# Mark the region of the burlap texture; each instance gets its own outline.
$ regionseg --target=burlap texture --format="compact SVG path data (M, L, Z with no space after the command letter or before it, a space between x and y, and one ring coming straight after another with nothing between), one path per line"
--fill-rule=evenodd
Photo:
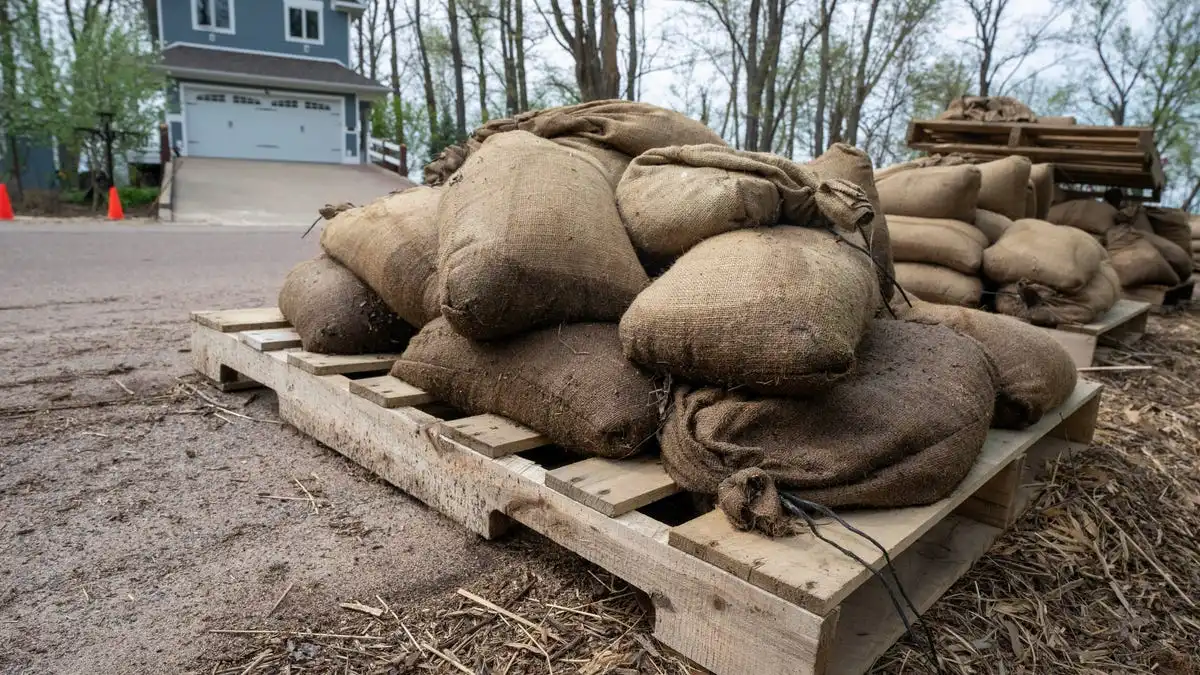
M1062 324L1088 324L1102 316L1121 298L1121 281L1109 261L1103 261L1093 279L1082 290L1067 295L1045 285L1032 282L1020 282L1001 286L996 297L996 310L1001 313L1019 318L1041 326L1056 326Z
M1117 274L1123 287L1134 287L1146 285L1160 285L1173 286L1180 283L1180 277L1149 239L1147 234L1124 226L1114 228L1106 234L1106 247L1111 259L1111 263Z
M1026 183L1024 218L1038 218L1039 214L1039 206L1037 200L1037 196L1036 189L1032 181Z
M1048 210L1047 221L1052 223L1074 227L1093 234L1103 235L1116 224L1117 214L1117 209L1106 202L1088 199L1076 199L1054 205Z
M977 307L982 303L983 281L977 276L964 274L942 266L922 263L897 263L895 265L896 283L909 294L927 302L968 307Z
M1190 215L1188 218L1189 226L1192 240L1200 240L1200 215Z
M1044 284L1065 293L1079 291L1094 277L1105 255L1105 248L1083 230L1032 219L1022 219L1015 222L995 244L985 250L983 265L985 276L1000 284L1030 281Z
M469 414L497 413L532 428L568 450L585 455L619 458L655 448L659 395L654 380L623 357L616 324L578 323L543 329L503 341L474 342L458 334L444 319L438 319L423 328L392 368L391 375L423 389Z
M987 239L989 244L994 244L1008 229L1012 227L1014 221L1000 214L983 209L978 209L976 213L976 217L974 221L975 226L984 234Z
M785 526L755 494L770 495L768 483L794 491L804 498L832 507L899 507L930 503L950 494L972 466L986 438L994 404L994 370L979 343L946 328L879 319L862 341L857 370L822 396L813 399L761 398L742 390L677 386L662 434L662 456L666 470L684 490L720 495L720 505L736 527L779 534Z
M1039 118L1024 104L1015 98L1003 96L962 96L952 101L946 110L938 115L936 119L991 122L1038 122Z
M916 169L938 166L959 166L969 164L968 158L960 154L938 154L923 156L910 160L878 169L874 172L874 176L876 184L899 173Z
M840 179L821 180L814 170L775 155L737 150L721 145L668 146L647 151L632 162L616 191L617 203L631 239L638 250L653 257L676 257L706 238L737 229L770 225L780 222L797 225L817 225L821 216L838 229L853 231L869 227L874 214L864 191Z
M568 136L551 139L556 143L578 151L589 156L597 162L611 187L615 190L632 158L623 152L604 146L585 138Z
M965 222L974 222L980 186L980 172L977 167L969 165L953 166L938 166L908 170L889 174L883 180L876 176L881 205L886 215L895 215L953 219Z
M974 226L956 220L897 216L890 216L889 226L892 254L895 262L911 262L941 265L969 275L977 274L982 262L983 250L989 244L986 235Z
M439 292L442 313L456 330L473 339L496 339L555 323L578 321L616 321L648 281L623 227L610 187L594 159L521 131L491 137L478 152L469 157L445 192L439 208Z
M1032 165L1028 158L1016 155L976 165L980 173L980 186L977 202L977 207L1002 214L1014 220L1026 217L1026 195Z
M1136 231L1153 234L1154 230L1149 218L1146 208L1140 204L1132 204L1118 210L1115 221L1117 226L1126 226L1131 228Z
M1168 263L1181 281L1190 277L1193 270L1193 266L1190 253L1191 240L1187 241L1188 249L1181 248L1173 241L1155 234L1146 233L1142 236L1149 241Z
M1167 239L1186 251L1190 245L1191 231L1188 214L1181 210L1177 209L1148 206L1145 211L1154 234Z
M423 181L425 185L434 187L443 185L455 171L459 169L465 161L467 157L477 151L481 145L481 141L474 138L469 138L462 143L446 147L439 155L423 168Z
M875 214L870 226L869 243L884 301L890 300L894 291L894 274L888 223L883 211L875 181L872 162L868 154L860 149L843 143L834 143L825 153L806 164L823 179L841 179L858 186L863 190Z
M821 391L854 369L854 351L878 304L878 285L869 257L828 231L790 226L731 231L711 238L692 248L636 298L620 322L621 338L627 357L649 369L706 384L747 387L758 392L783 395L804 395ZM860 248L864 243L860 235L846 234Z
M389 307L409 324L420 327L440 314L437 281L437 255L438 245L437 210L441 195L441 190L418 186L379 198L367 206L343 211L326 225L321 237L322 248L370 286Z
M915 323L944 326L978 341L990 357L996 369L996 389L995 408L992 427L1022 429L1040 420L1045 413L1062 404L1072 394L1077 382L1077 370L1069 353L1046 332L1012 318L978 310L917 301L911 306L898 308L898 318Z
M1050 126L1072 126L1076 125L1077 121L1075 116L1039 116L1036 121L1039 124Z
M299 263L287 274L278 299L279 309L300 336L305 351L327 354L399 353L405 346L415 330L389 309L379 296L345 267L325 254L315 259Z
M1034 186L1036 194L1037 215L1032 217L1043 220L1048 220L1048 213L1053 201L1055 187L1054 176L1054 165L1049 163L1040 163L1031 165L1030 180Z

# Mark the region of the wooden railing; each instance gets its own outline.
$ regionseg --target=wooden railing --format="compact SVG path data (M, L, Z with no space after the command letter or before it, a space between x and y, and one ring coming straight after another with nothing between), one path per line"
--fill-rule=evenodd
M400 173L406 173L407 165L407 146L394 143L384 139L370 138L368 144L368 157L371 162Z

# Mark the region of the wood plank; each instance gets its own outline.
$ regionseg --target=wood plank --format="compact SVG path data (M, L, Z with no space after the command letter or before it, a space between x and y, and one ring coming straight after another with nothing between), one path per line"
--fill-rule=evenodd
M243 331L239 333L240 340L257 351L272 351L302 347L302 342L300 336L295 330L290 328L286 328Z
M290 324L276 307L259 308L212 311L195 311L190 314L191 320L211 329L227 333L254 330L288 327Z
M829 613L870 575L863 568L833 547L808 534L772 540L755 533L735 531L722 512L714 511L675 528L670 533L671 544L819 615ZM1081 380L1067 402L1024 431L992 429L976 464L952 495L932 505L890 510L859 511L842 514L845 520L874 538L893 555L897 556L1058 425L1098 395L1101 385ZM830 527L822 533L860 556L873 566L882 561L882 554L867 542L843 529Z
M1024 469L1024 457L1018 457L972 495L955 510L955 514L989 525L1003 529L1007 529L1015 519L1017 512L1017 497L1021 484L1021 479Z
M490 414L485 414L440 423L438 431L487 457L494 458L502 457L549 444L552 442L537 432L506 418Z
M381 376L350 381L349 388L350 393L364 398L384 408L394 408L421 405L435 401L436 397L424 391L390 375Z
M1089 324L1059 324L1058 329L1063 331L1083 333L1098 336L1112 331L1122 325L1147 316L1150 308L1150 304L1125 299L1121 299L1106 313Z
M288 364L295 366L306 372L316 375L349 374L358 373L381 372L389 370L394 362L399 358L399 354L338 355L320 354L302 351L288 352L287 359Z
M591 458L555 469L546 474L546 486L551 488L585 505L611 517L627 513L676 493L681 489L666 472L659 460L655 458L638 457L624 460L614 460L602 458Z
M414 408L386 409L287 364L281 352L259 353L231 337L196 325L193 329L193 360L206 375L222 363L266 384L277 392L283 420L475 532L488 537L497 536L510 517L648 593L656 607L654 635L666 645L719 675L810 675L823 672L837 617L819 617L663 543L663 524L637 511L612 519L544 486L544 469L518 455L491 460L444 436L427 433L436 419Z
M913 149L935 154L965 153L970 154L994 154L998 151L1011 155L1022 155L1039 162L1078 161L1107 162L1133 164L1137 166L1147 166L1148 158L1141 151L1094 150L1024 146L1020 147L998 147L990 145L959 143L918 143L913 145Z
M1080 368L1092 365L1098 340L1096 336L1084 333L1067 331L1058 329L1043 327L1044 331L1067 351L1076 367Z
M1146 127L1072 125L1068 127L1044 125L1033 123L989 122L980 122L960 120L917 120L914 124L931 131L966 133L981 133L1006 134L1014 126L1024 126L1030 134L1063 134L1068 129L1070 134L1079 136L1114 137L1130 137L1137 138L1139 134L1150 129Z

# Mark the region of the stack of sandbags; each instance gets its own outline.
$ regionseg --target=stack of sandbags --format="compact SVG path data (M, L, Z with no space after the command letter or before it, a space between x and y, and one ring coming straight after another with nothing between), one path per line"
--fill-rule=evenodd
M1200 215L1190 215L1189 220L1190 234L1191 232L1190 250L1193 263L1193 269L1200 268Z
M1023 219L1015 222L994 245L985 250L983 258L984 275L999 286L996 297L996 310L1040 325L1053 326L1064 323L1089 323L1109 310L1119 297L1117 278L1104 247L1083 230L1033 219Z

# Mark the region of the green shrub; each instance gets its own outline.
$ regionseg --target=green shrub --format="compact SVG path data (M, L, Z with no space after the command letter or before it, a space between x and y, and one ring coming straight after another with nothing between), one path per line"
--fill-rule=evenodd
M86 191L82 190L64 190L60 192L59 198L63 203L80 204L90 205L90 201L87 197Z
M123 207L133 207L144 206L152 203L158 198L160 190L158 187L130 187L118 187L119 197Z

